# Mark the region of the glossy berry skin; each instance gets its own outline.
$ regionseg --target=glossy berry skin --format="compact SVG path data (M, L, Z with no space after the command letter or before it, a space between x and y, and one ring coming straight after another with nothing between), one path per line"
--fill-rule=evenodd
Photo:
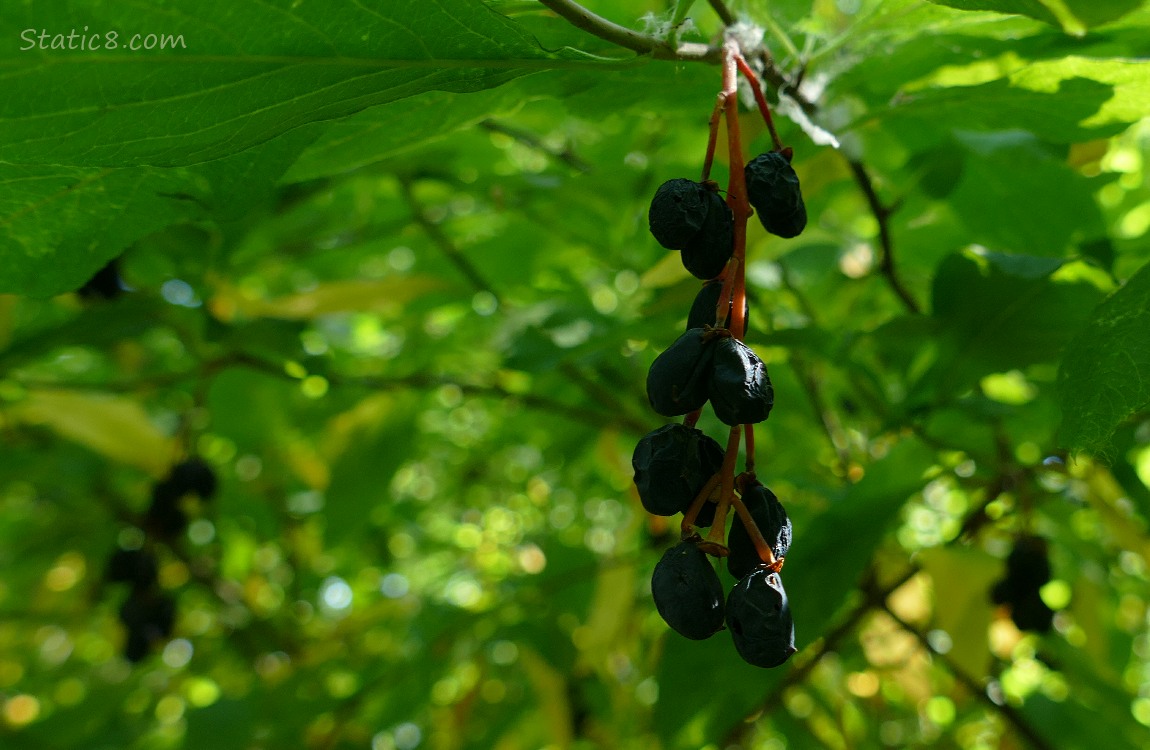
M700 431L674 422L652 431L641 439L633 454L634 481L644 508L654 515L669 516L686 511L707 482L721 468L724 452L717 442Z
M782 153L773 151L759 155L745 166L745 174L748 199L766 230L771 233L784 238L793 238L802 232L808 222L798 178L789 161Z
M711 361L714 349L713 342L705 338L703 329L689 329L656 358L649 369L647 379L647 393L650 404L655 411L665 417L680 416L700 408L706 403L712 366Z
M715 315L718 305L722 287L722 280L716 279L705 283L698 292L688 314L687 329L694 328L700 328L705 325L715 327L717 323ZM749 318L749 303L744 299L744 321ZM733 308L732 303L728 301L728 315Z
M723 338L715 343L712 374L709 384L708 396L717 417L730 426L759 423L767 419L773 406L774 394L766 366L752 350L743 343L733 338Z
M777 560L785 558L790 546L792 535L792 524L783 506L772 491L760 484L756 484L748 488L742 499L755 523L774 554ZM728 548L727 567L731 575L737 579L744 578L763 564L747 530L740 517L736 515L728 537Z
M704 226L710 204L708 195L713 194L702 184L683 178L676 178L663 183L657 190L650 205L648 217L650 232L661 245L668 250L684 250L689 242Z
M693 541L686 540L666 551L656 566L652 578L652 595L660 615L669 626L683 636L695 640L705 640L722 628L724 617L724 600L722 587L718 577L706 554L699 549Z
M762 567L748 574L734 586L727 600L726 621L740 657L753 666L769 668L781 665L796 651L794 644L794 627L787 597L779 574Z
M690 238L681 253L681 259L685 268L694 276L703 280L712 279L721 273L732 256L734 247L734 224L733 213L727 204L717 193L709 192L707 197L708 207L706 218L701 230Z

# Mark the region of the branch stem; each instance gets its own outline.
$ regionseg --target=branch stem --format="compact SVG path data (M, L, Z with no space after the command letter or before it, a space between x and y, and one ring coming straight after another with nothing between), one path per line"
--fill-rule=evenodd
M872 180L863 163L854 159L848 159L848 165L855 180L862 191L869 207L879 226L880 256L879 270L894 294L898 297L908 312L917 314L922 310L906 288L897 273L894 262L894 252L889 220L894 208L883 204L876 191Z

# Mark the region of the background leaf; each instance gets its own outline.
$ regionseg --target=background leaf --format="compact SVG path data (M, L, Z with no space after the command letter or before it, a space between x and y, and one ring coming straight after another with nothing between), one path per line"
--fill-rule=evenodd
M1118 290L1098 306L1063 358L1060 373L1060 397L1064 418L1060 438L1069 448L1105 451L1108 440L1120 423L1150 403L1150 345L1145 334L1150 321L1150 266L1145 266Z

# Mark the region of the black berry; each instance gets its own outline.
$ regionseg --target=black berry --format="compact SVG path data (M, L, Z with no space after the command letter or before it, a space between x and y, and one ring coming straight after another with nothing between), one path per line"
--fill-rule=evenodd
M708 196L714 194L703 185L685 178L676 178L663 183L657 190L652 200L648 215L650 231L660 245L671 250L683 250L691 239L702 229L706 220L710 204Z
M762 567L753 571L734 586L727 601L726 620L739 655L748 663L759 667L768 668L782 665L796 650L794 643L794 627L787 597L779 574Z
M654 360L649 370L647 378L647 395L652 408L658 413L667 417L680 416L700 408L706 403L714 349L713 342L704 335L703 329L690 329L683 334Z
M708 397L718 418L727 425L752 424L762 422L768 417L773 405L774 394L766 366L752 350L740 341L727 337L716 342L713 355L713 372L709 382Z
M801 233L806 226L807 216L798 178L789 161L782 153L772 151L760 155L746 165L745 172L748 199L766 230L771 233L784 238L792 238Z
M656 515L669 516L686 511L707 482L721 468L724 452L717 442L696 429L680 424L670 424L649 433L641 439L633 454L634 479L642 504L647 511ZM714 505L709 503L704 508L714 514Z
M106 577L109 582L124 583L129 583L136 587L148 587L156 582L158 573L157 562L152 554L141 549L133 550L117 549L110 556L107 565Z
M706 554L699 549L693 541L686 540L668 550L656 565L652 578L652 595L659 613L671 628L685 637L696 640L706 639L722 628L724 611L722 585Z
M717 193L709 192L707 198L708 208L705 220L701 229L689 239L681 254L683 265L692 275L704 280L712 279L720 274L732 256L734 245L734 221L732 211L723 199Z

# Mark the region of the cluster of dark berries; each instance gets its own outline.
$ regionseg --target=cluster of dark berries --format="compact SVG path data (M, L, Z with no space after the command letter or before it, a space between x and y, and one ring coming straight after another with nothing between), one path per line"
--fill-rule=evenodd
M726 596L720 579L696 534L668 550L656 565L652 578L652 595L659 613L671 628L685 637L696 640L709 638L726 624L731 633L737 652L747 663L766 668L782 665L794 652L794 627L787 596L779 572L791 542L792 526L782 505L769 489L752 480L744 489L742 501L757 527L752 533L737 515L728 537L727 571L737 581ZM766 563L753 538L757 533L766 543L774 562Z
M145 526L148 532L160 538L168 540L176 538L188 527L188 516L181 504L185 497L192 495L204 501L210 500L217 490L217 479L211 467L200 458L192 457L174 466L167 477L154 485L152 491L152 500L145 518Z
M1052 579L1046 540L1036 536L1023 536L1017 540L1006 562L1006 576L994 585L990 594L993 603L1009 607L1011 619L1020 630L1047 633L1052 628L1054 613L1041 597L1040 588Z
M648 214L650 232L665 249L680 251L684 267L697 278L708 280L720 275L734 253L734 215L719 193L717 184L711 181L696 182L686 178L675 178L664 183L657 189ZM798 178L792 166L790 149L762 153L744 167L747 199L767 231L783 238L792 238L800 234L806 226L807 216Z
M171 636L175 617L175 601L162 591L158 583L158 565L154 554L146 548L132 550L116 549L110 557L107 566L106 577L109 582L130 584L130 593L119 609L119 618L127 631L124 653L128 661L139 662L145 658L154 644L166 640Z
M119 610L119 618L127 631L124 654L129 661L138 662L144 659L155 645L171 638L176 612L174 599L163 592L158 581L158 562L153 551L156 541L171 542L187 528L188 518L181 504L187 495L196 495L202 500L208 500L214 495L217 485L216 475L209 465L201 459L192 457L174 466L167 477L153 485L152 500L144 519L146 533L144 546L137 549L117 549L109 556L105 579L112 583L125 583L130 585L129 595Z
M780 572L791 541L792 525L779 499L748 471L736 479L730 466L724 468L724 450L718 442L694 427L699 411L709 402L719 420L732 427L761 423L769 417L775 397L765 363L740 339L749 312L727 269L734 254L734 216L713 182L678 178L659 186L648 213L651 232L663 247L680 251L684 268L705 282L690 308L686 331L654 360L647 375L647 396L654 411L666 417L688 416L685 424L667 424L642 437L633 454L634 479L643 508L658 516L684 513L683 540L665 553L654 569L651 592L660 615L677 633L695 640L706 639L727 625L741 658L754 666L773 667L783 663L795 652L793 623ZM807 216L788 150L762 154L745 167L748 200L769 232L791 238L804 228ZM727 570L737 582L727 595L708 555L727 558ZM718 527L704 540L692 527L725 526L725 511L733 506L737 512L728 536ZM743 324L729 327L736 296L741 300ZM740 496L722 497L724 487Z

